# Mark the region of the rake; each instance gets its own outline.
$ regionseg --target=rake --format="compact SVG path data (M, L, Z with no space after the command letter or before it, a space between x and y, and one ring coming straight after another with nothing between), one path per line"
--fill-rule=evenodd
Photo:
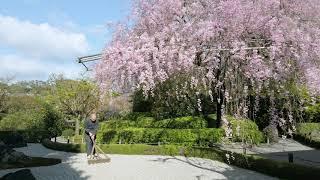
M102 163L106 163L111 161L110 157L108 157L104 151L96 144L96 140L95 139L91 139L93 140L93 147L91 153L91 157L93 157L93 153L96 148L96 151L97 157L93 159L88 159L88 163L89 165L94 164Z

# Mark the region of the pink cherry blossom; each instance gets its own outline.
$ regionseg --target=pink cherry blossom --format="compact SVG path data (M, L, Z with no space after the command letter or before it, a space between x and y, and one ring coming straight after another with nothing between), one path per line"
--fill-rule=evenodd
M295 77L297 82L308 87L314 93L320 93L320 0L314 0L188 0L135 0L131 20L128 24L119 24L115 29L113 39L103 52L103 59L96 67L95 72L97 81L104 92L111 89L121 91L131 91L137 88L142 88L146 94L158 84L180 72L187 72L192 73L191 86L196 87L206 81L208 87L207 91L212 98L214 93L222 96L216 96L216 102L224 106L226 94L231 100L242 98L242 101L246 101L246 97L241 93L248 82L254 90L261 89L261 84L268 85L270 80L274 83L283 84ZM247 107L243 107L245 112Z

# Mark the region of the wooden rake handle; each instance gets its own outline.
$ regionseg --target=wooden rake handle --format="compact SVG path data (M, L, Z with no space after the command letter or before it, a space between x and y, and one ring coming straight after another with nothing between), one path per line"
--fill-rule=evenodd
M93 147L91 153L92 156L95 149L97 149L99 151L101 151L99 152L105 155L106 154L100 147L96 145L96 140L91 138L91 135L90 137L93 142Z

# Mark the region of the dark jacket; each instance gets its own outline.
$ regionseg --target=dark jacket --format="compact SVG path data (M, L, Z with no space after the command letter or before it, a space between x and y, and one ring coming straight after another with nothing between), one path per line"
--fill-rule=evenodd
M89 119L88 118L85 122L84 127L86 135L87 134L91 133L95 135L96 134L99 127L99 122L97 120L93 122Z

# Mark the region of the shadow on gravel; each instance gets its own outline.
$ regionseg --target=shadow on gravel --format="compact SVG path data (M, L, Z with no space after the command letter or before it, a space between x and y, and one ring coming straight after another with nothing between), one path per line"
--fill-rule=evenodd
M256 180L257 178L257 174L259 174L259 179L261 180L266 179L267 180L276 179L271 177L265 176L265 178L262 178L260 173L251 171L249 170L240 170L240 168L228 165L227 164L216 161L209 160L197 158L191 158L179 156L180 157L170 156L172 157L167 157L159 158L151 161L166 163L173 160L174 161L178 161L200 169L209 171L217 173L224 176L226 179L235 180ZM202 178L209 179L203 175L197 175L194 179L200 180L204 179ZM210 179L214 180L215 178L214 177L210 177Z

